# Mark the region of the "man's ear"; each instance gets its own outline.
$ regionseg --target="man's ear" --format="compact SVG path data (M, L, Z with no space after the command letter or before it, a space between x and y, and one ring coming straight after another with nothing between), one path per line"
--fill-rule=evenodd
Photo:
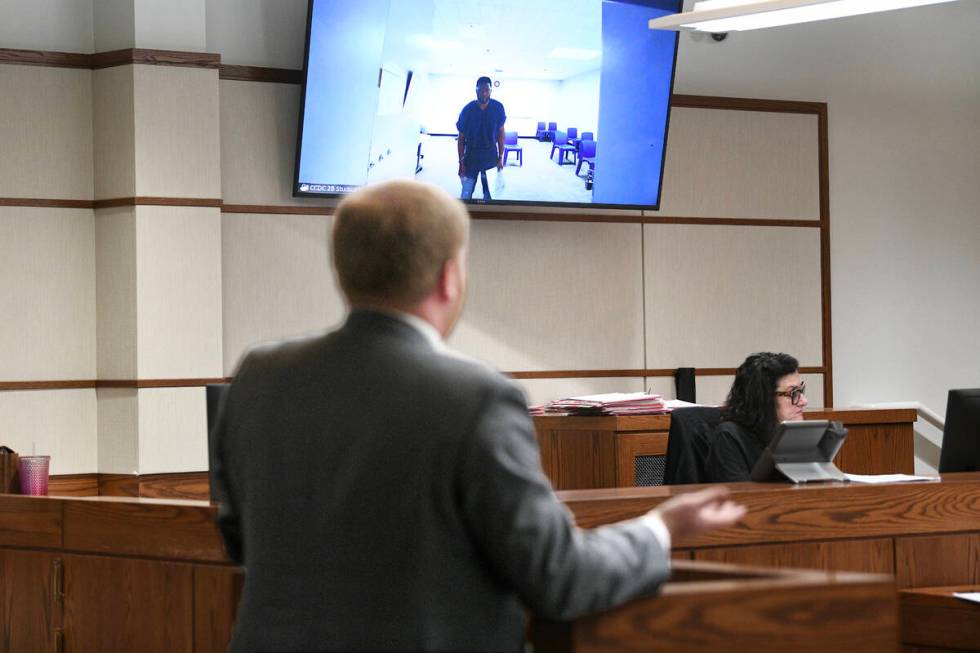
M461 279L459 267L461 263L458 257L454 257L448 261L442 266L437 284L441 298L450 302L455 302L462 292L461 283Z

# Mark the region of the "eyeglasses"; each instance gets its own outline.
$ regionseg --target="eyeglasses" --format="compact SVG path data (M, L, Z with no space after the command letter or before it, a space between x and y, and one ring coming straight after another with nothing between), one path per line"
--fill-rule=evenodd
M805 395L806 391L806 384L804 380L799 386L794 386L787 390L783 391L777 390L775 393L776 396L781 396L788 397L792 405L797 406L801 397Z

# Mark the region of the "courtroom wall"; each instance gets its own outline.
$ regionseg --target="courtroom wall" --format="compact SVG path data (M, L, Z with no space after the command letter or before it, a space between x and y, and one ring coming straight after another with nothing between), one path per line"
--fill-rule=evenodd
M958 2L813 24L733 34L722 44L685 35L680 43L676 92L790 99L811 98L828 102L833 319L834 402L838 406L883 402L918 401L943 416L949 387L980 387L980 346L976 335L980 317L980 221L980 39L980 2ZM915 427L938 444L942 434L920 421Z
M977 199L980 44L970 26L979 17L974 3L957 4L809 26L731 35L723 44L682 36L676 87L678 93L828 102L834 361L821 357L819 229L806 227L481 220L474 222L470 304L452 345L508 371L536 374L697 366L727 369L755 348L795 352L806 366L834 365L834 404L917 399L942 413L947 387L980 385L975 329L980 316ZM97 330L95 210L65 207L2 207L0 301L7 323L0 327L0 381L53 381L65 386L98 378ZM196 258L207 279L220 278L220 320L201 336L220 335L214 364L167 371L165 356L153 364L169 376L230 375L241 352L255 341L323 328L338 321L344 311L329 272L325 243L330 217L316 214L282 215L260 211L220 213L220 237ZM814 160L818 129L814 116L690 109L675 111L669 154L663 216L818 221ZM123 390L70 387L0 392L0 439L23 451L35 441L54 456L54 473L201 470L203 390L191 388ZM105 141L93 135L93 105L106 100L91 70L1 65L0 114L13 117L0 126L0 197L94 200L93 187L117 177L94 175L92 159ZM216 88L214 159L203 167L220 173L220 197L226 205L311 207L324 204L290 197L299 85L221 79ZM306 1L202 0L186 3L195 16L204 8L205 50L222 54L222 63L299 69ZM93 21L89 2L45 0L2 9L0 47L91 53L112 40ZM663 376L568 377L519 379L534 402L566 394L648 388L673 396L673 381ZM699 399L723 399L730 375L699 376ZM160 431L134 443L131 433L152 418ZM822 403L823 375L807 374L815 404ZM921 28L950 36L924 42ZM555 291L569 282L582 289L574 295ZM193 456L174 454L185 443L193 443ZM211 211L198 226L210 234ZM719 146L719 133L733 140Z

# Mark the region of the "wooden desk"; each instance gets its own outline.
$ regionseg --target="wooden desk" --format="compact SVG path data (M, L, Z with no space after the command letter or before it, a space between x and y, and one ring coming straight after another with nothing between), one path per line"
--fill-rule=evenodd
M604 417L541 416L534 418L544 469L557 490L587 489L636 486L637 467L649 464L663 466L671 415L644 416ZM848 438L834 461L843 471L860 474L914 473L914 449L912 424L918 419L914 409L811 409L806 411L806 419L825 419L841 421L848 430Z
M118 652L216 652L226 650L243 581L242 571L226 559L214 520L216 509L205 502L104 497L88 498L55 498L0 495L0 597L7 597L0 612L0 649L13 651L46 650ZM677 561L673 578L659 597L632 602L616 610L563 624L539 624L534 631L541 651L703 651L707 650L802 651L894 651L898 643L897 598L891 577L734 568L730 566Z
M619 608L566 623L532 622L529 637L536 653L640 653L693 653L734 651L760 653L893 652L898 648L897 600L892 579L888 576L754 568L682 561L675 564L671 580L664 585L659 596L634 601Z
M980 592L980 585L921 588L899 592L902 617L902 640L907 653L950 651L980 651L980 604L972 603L953 597L953 592ZM974 563L980 562L980 552L975 552Z
M876 485L838 483L805 485L740 483L728 485L734 499L749 508L745 519L734 527L674 542L675 551L697 560L780 567L792 567L894 574L899 588L975 584L980 584L980 473L943 474L941 481ZM675 494L703 487L691 485L558 492L558 497L568 505L580 526L591 527L638 516Z

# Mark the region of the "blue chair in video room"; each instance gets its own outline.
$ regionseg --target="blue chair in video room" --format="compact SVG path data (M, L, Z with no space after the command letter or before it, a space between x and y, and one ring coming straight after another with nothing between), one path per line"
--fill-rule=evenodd
M538 141L542 141L546 140L547 134L546 125L544 121L539 121L537 124L536 133L535 137Z
M553 141L557 133L557 122L549 122L547 132L547 140Z
M517 157L518 163L522 168L523 162L523 152L522 147L518 142L518 132L514 131L506 131L504 143L503 165L507 166L507 160L509 152L515 152Z
M582 133L580 137L570 138L570 142L574 145L576 152L576 158L577 160L579 148L580 150L581 141L586 140L595 140L593 132L586 131Z
M572 154L572 163L574 163L575 153L575 147L569 143L566 132L562 131L557 131L553 142L551 152L548 158L553 158L556 149L559 153L558 165L563 165L565 162L567 154Z
M576 175L579 176L583 163L587 163L589 171L594 171L595 163L596 141L592 140L581 140L578 156L578 160L576 170Z

